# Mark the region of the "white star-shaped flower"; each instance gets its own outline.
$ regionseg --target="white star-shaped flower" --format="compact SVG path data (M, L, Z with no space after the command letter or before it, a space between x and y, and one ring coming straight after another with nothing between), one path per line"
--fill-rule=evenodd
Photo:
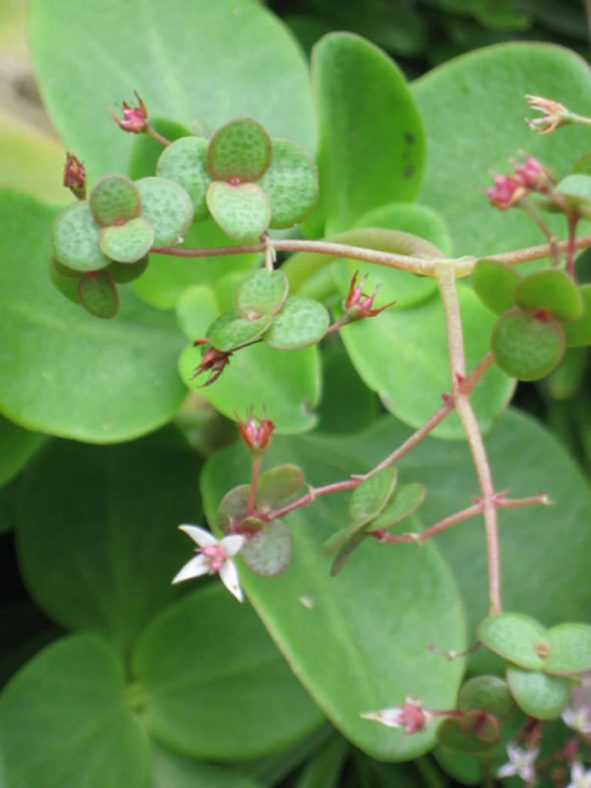
M182 525L178 528L188 535L199 547L198 554L186 563L173 579L172 584L177 583L207 574L219 573L222 582L238 601L243 602L243 594L240 586L237 568L231 558L241 550L246 540L243 535L230 535L218 540L208 531L198 526L192 525Z
M562 720L568 727L582 734L586 735L591 734L591 709L586 705L567 707L562 714Z
M519 776L525 783L533 783L535 776L535 762L539 753L539 749L523 749L511 744L507 744L507 750L509 761L497 771L497 777L502 778L514 776Z
M591 788L591 770L587 771L586 772L581 762L576 761L572 764L571 771L571 781L567 787L568 788Z
M376 711L362 713L361 717L368 720L372 720L380 723L388 727L403 728L408 735L422 731L432 719L432 714L423 708L421 700L416 698L406 697L404 705L396 707L387 708Z

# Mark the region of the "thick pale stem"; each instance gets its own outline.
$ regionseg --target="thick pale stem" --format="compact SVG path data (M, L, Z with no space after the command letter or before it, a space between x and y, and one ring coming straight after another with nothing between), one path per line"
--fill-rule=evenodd
M266 243L197 249L170 247L151 250L151 253L190 258L208 257L264 252L270 243L275 251L306 252L326 254L332 257L358 260L406 271L425 276L435 277L438 265L445 263L452 269L458 278L469 276L480 257L470 256L453 259L429 259L385 252L326 241L320 241L293 239L271 239ZM486 256L486 259L495 260L511 265L515 265L552 256L552 250L549 243L519 250ZM591 247L591 234L576 239L573 249L585 249ZM559 252L566 252L569 241L560 241L554 247Z
M462 389L465 372L465 362L462 326L454 270L449 265L441 264L437 268L437 278L445 313L452 389L456 410L464 429L473 460L481 492L488 554L488 581L490 614L498 614L502 611L500 581L500 553L497 514L494 489L489 463L477 420L471 405L469 397Z

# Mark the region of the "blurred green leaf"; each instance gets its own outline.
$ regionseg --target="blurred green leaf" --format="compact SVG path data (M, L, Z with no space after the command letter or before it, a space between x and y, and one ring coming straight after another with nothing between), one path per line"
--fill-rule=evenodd
M158 741L183 754L222 760L256 757L292 743L321 724L322 715L297 682L252 609L247 605L239 605L220 583L189 595L164 611L149 624L138 643L133 658L133 672L146 699L142 717L148 729Z
M304 59L291 35L273 15L257 3L228 0L171 0L165 5L154 0L89 0L72 12L69 0L34 0L31 10L31 38L33 58L45 103L56 128L69 148L85 161L93 178L104 171L125 171L133 135L122 133L108 117L106 109L124 100L133 101L132 91L138 91L152 115L190 125L195 114L212 129L237 116L250 115L263 124L272 136L288 137L311 149L314 143L312 103Z
M25 195L3 191L0 195L0 206L3 219L0 229L0 245L4 259L0 272L0 334L3 338L0 354L0 408L8 418L30 429L97 443L127 440L150 431L169 420L182 400L184 388L176 370L176 357L184 343L172 317L160 314L142 304L124 287L121 293L121 310L116 320L106 323L88 315L57 292L51 282L47 268L50 229L55 211Z
M6 419L0 416L0 487L10 481L26 464L42 445L46 439L44 435L24 430Z

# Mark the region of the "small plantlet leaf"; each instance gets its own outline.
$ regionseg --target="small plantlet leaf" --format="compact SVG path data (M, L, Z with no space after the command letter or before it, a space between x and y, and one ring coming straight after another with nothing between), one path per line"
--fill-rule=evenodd
M80 201L67 207L57 216L52 229L52 241L54 254L59 263L67 267L81 272L96 270L107 267L111 261L103 254L99 245L99 229L92 216L88 202Z
M233 313L224 313L217 318L208 330L207 335L213 347L223 352L229 352L252 343L261 337L271 324L272 316L265 316L252 321L240 317Z
M422 505L426 496L426 488L421 483L410 483L397 488L392 498L386 507L377 518L372 523L372 529L378 530L391 528L406 519Z
M318 179L316 167L305 151L293 142L276 138L272 143L272 154L270 166L260 180L259 184L269 198L271 206L271 218L270 227L274 229L288 228L302 221L307 215L315 204L318 190Z
M266 315L271 315L277 312L283 305L288 296L289 284L287 277L281 270L272 271L261 269L252 274L239 288L236 299L236 309L241 316L251 320Z
M71 271L52 258L49 263L50 277L52 282L57 289L67 298L75 304L80 304L80 300L78 292L78 281L83 274L78 272L64 273L64 271Z
M515 305L514 289L520 278L519 274L512 267L496 261L483 259L477 262L472 274L472 283L474 290L484 305L497 314L501 315Z
M364 525L372 520L382 512L391 499L396 487L398 475L396 468L388 467L364 480L353 492L349 504L349 517L351 524L358 527Z
M591 345L591 284L580 286L579 290L583 303L583 313L580 319L563 324L567 347L581 347Z
M523 668L534 670L539 670L543 669L548 650L547 631L540 623L531 617L524 614L507 612L499 615L486 617L480 624L477 631L478 639L489 649L510 662Z
M169 246L177 243L182 239L192 223L194 214L192 201L187 191L175 181L160 177L148 177L137 181L136 185L140 193L142 202L141 215L152 227L154 231L154 247L160 247Z
M233 524L242 522L246 518L248 513L247 504L249 485L245 484L231 489L223 498L216 513L216 525L225 533L234 533Z
M80 302L84 309L92 315L99 318L106 319L112 318L117 314L119 306L119 300L116 286L110 274L105 270L85 274L78 282L78 293Z
M127 222L139 215L141 202L140 194L134 183L126 177L121 175L106 175L99 180L90 193L89 200L90 206L94 219L99 225L108 226L121 222Z
M583 301L579 289L570 277L563 271L555 269L548 269L530 274L516 284L514 292L516 303L525 309L538 310L545 310L558 320L570 321L579 319L583 313Z
M276 576L286 569L290 562L292 539L288 527L280 520L275 520L253 536L249 537L240 554L245 564L255 573L266 576Z
M497 676L481 675L470 679L461 687L458 697L458 708L463 709L478 709L483 710L499 718L508 717L515 709L515 704L506 681Z
M564 352L565 342L564 332L560 324L550 317L539 317L516 307L507 312L499 318L493 331L491 345L495 360L501 368L510 375L520 380L527 381L537 380L548 374L559 362Z
M206 200L206 193L211 181L207 170L206 159L208 140L202 137L188 136L176 140L166 147L160 156L156 170L157 175L174 181L186 190L193 204L195 220L205 219L208 215Z
M258 481L256 499L256 509L263 512L270 511L286 505L304 485L304 474L301 468L292 464L284 464L273 468L261 474Z
M457 751L472 754L484 754L497 745L501 737L501 728L495 717L483 711L472 711L462 718L448 718L438 727L437 735L439 742L443 745Z
M264 173L269 165L271 158L271 141L265 129L257 122L251 118L245 117L231 121L218 130L211 139L207 152L207 167L212 180L223 181L233 178L240 182L251 182L259 179Z
M320 341L325 335L330 323L329 314L323 305L312 299L293 296L288 299L283 307L273 320L272 327L264 339L270 346L277 349L294 350L308 347Z
M207 191L206 199L208 208L215 221L226 234L239 241L245 241L257 238L269 227L271 212L269 200L263 191L258 185L251 183L245 183L238 185L233 185L219 181L211 183Z
M591 206L591 175L583 174L573 174L567 176L558 183L555 190L564 195L572 207L584 206Z
M113 260L120 263L136 263L146 256L153 245L154 232L150 224L142 217L131 220L125 224L105 227L100 231L100 247L104 254Z
M549 653L544 666L544 671L551 674L566 675L580 673L591 669L591 626L585 624L571 623L565 623L549 629L547 635L549 646Z
M571 683L565 679L547 675L542 672L525 670L509 667L506 674L509 687L516 703L527 714L538 719L547 720L555 719L559 717L569 702L571 691Z
M149 257L147 256L135 263L124 263L112 262L106 270L113 278L116 283L125 284L133 281L142 275L148 266Z

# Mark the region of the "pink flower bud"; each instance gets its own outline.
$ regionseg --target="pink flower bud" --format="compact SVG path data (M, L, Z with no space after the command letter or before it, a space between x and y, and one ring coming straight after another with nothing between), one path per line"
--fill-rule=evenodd
M425 729L433 717L432 713L423 708L422 702L418 699L407 697L404 704L401 706L384 709L374 712L368 712L361 715L364 719L374 720L388 727L403 728L407 734L412 734L420 732Z
M124 100L121 110L123 118L119 118L115 110L111 109L110 111L114 120L121 129L127 132L138 134L146 132L148 125L148 115L146 107L143 101L136 92L135 95L138 102L138 106L128 105Z
M506 210L516 204L527 195L528 190L516 175L513 174L509 175L496 175L494 179L496 187L485 190L491 205L501 210Z
M66 162L64 169L64 178L63 182L65 187L69 188L79 200L84 200L86 193L86 178L85 169L82 163L72 154L68 152Z
M395 300L379 308L373 308L374 301L380 288L376 287L372 293L368 295L363 292L363 285L368 277L363 277L357 285L358 270L352 278L350 284L348 292L343 305L349 322L375 316L394 304Z
M259 451L263 451L268 447L275 429L275 424L270 420L266 418L260 419L256 416L250 415L245 422L239 419L237 420L239 433L243 441L250 450Z

